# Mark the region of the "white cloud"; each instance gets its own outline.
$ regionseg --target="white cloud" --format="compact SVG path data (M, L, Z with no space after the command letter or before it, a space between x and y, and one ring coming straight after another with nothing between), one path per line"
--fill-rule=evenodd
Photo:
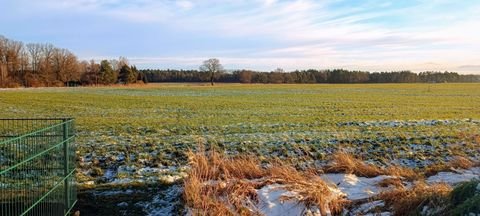
M264 0L264 4L267 6L273 5L276 1L277 0Z
M176 2L177 6L178 6L183 9L188 10L192 9L194 6L193 2L185 0L180 0Z

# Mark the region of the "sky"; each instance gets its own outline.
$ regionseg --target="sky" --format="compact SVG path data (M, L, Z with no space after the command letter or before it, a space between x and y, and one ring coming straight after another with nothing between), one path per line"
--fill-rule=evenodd
M52 43L56 46L69 49L81 59L88 60L112 59L121 56L127 57L131 63L143 68L197 69L204 59L218 58L227 69L248 69L268 71L280 68L288 71L298 69L326 69L341 68L354 70L385 71L411 70L417 72L430 70L480 74L480 0L286 0L84 0L0 0L0 34L8 38L28 42Z

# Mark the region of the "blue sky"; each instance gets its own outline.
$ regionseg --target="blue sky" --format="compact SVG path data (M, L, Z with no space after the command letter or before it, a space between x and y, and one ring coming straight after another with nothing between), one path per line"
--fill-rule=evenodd
M94 59L126 57L140 68L197 68L204 59L218 57L227 69L244 68L262 70L272 70L278 67L288 70L313 68L317 69L340 68L377 71L408 70L418 71L433 70L446 70L467 73L480 73L480 0L457 1L453 0L317 0L177 0L44 0L40 1L24 0L0 0L0 34L12 39L28 42L48 42L57 46L70 49L82 59Z

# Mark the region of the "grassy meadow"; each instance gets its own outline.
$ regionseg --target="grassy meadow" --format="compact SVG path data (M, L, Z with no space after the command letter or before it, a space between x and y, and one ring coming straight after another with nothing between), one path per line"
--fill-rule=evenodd
M75 117L78 136L77 140L78 172L77 176L80 183L130 183L139 179L143 182L174 181L183 175L183 169L187 162L186 153L189 149L196 149L199 144L220 149L229 154L254 154L260 159L277 158L290 162L300 169L322 164L329 154L341 149L351 152L367 161L381 165L393 164L412 167L421 167L434 163L441 163L456 155L479 159L480 154L478 150L480 123L480 84L313 84L263 85L221 84L214 86L199 84L150 84L145 86L117 87L97 87L24 89L0 90L0 117L57 117L68 116Z

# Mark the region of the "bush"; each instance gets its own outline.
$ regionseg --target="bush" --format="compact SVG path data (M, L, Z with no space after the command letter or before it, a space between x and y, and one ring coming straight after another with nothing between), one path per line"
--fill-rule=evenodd
M471 213L475 213L478 215L480 212L480 194L478 194L468 199L464 202L453 209L450 215L460 215L458 216L468 215Z
M480 180L471 180L473 181L463 183L458 186L452 191L451 196L451 203L455 206L460 204L479 193L479 191L477 191L477 187L480 183Z
M450 215L467 215L471 213L480 213L480 189L479 191L480 180L471 180L473 181L463 183L458 186L452 191L451 195L451 200L452 210Z

